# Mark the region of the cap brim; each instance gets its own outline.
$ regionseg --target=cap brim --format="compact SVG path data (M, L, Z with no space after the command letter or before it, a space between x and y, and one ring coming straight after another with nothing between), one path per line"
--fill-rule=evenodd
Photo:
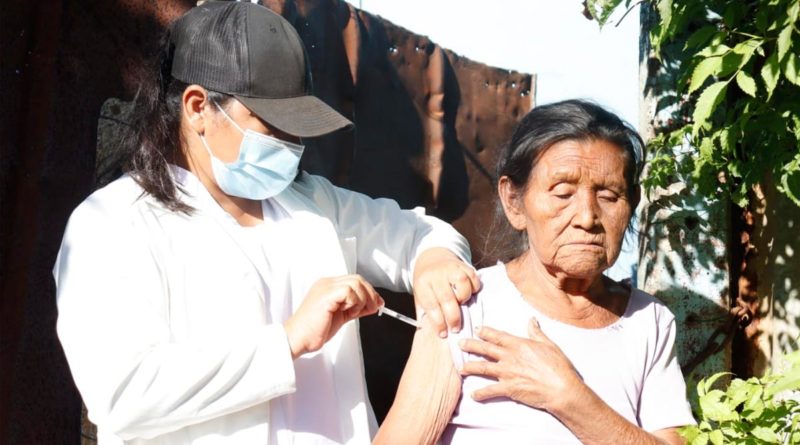
M340 129L353 126L352 122L340 114L331 107L321 100L314 96L304 96L291 98L275 99L249 97L234 95L238 100L259 117L267 123L290 135L301 137L312 137L321 136Z

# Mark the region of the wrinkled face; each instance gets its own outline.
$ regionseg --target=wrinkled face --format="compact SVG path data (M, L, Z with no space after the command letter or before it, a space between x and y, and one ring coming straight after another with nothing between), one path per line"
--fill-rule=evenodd
M542 155L531 173L527 186L524 190L516 189L507 178L501 178L499 190L508 219L515 228L527 231L530 253L552 273L562 274L573 278L594 279L615 262L619 254L625 231L635 205L627 197L627 183L625 179L625 153L622 148L602 140L566 140L553 145Z

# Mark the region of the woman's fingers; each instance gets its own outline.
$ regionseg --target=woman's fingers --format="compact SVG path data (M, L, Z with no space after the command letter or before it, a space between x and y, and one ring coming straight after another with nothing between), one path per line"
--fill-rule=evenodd
M479 328L476 333L478 337L487 342L497 345L506 347L519 342L521 339L508 333L484 326Z
M474 400L479 402L482 401L498 397L508 397L509 390L508 385L503 382L499 382L499 383L488 385L485 387L472 392L471 396Z
M549 338L544 334L537 319L532 316L529 322L528 329L529 338L534 340L545 341L549 342Z
M469 361L465 362L462 368L459 372L462 376L472 375L476 375L498 379L500 378L503 371L503 366L495 362L478 360L476 361Z
M497 345L492 343L473 339L463 339L459 341L459 347L465 352L475 354L497 361L501 359L504 351L503 347Z

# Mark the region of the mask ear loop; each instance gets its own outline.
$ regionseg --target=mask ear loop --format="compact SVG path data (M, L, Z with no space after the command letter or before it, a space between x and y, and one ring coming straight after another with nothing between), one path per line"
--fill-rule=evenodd
M276 137L248 130L253 133L259 137L266 138L276 141L288 148L296 152L300 150L301 154L304 147L302 143L302 139L300 144L296 144L291 142L276 138ZM242 129L224 110L216 101L212 100L211 101L226 118L243 134L247 135L247 132Z
M220 161L214 155L205 139L204 134L198 132L197 134L202 144L206 150L211 160L212 164L215 160ZM224 111L215 101L211 100L211 101L232 123L238 127L236 124ZM195 116L194 120L200 117L199 116Z
M211 101L217 108L242 134L245 134L245 131L232 119L216 101L212 100Z

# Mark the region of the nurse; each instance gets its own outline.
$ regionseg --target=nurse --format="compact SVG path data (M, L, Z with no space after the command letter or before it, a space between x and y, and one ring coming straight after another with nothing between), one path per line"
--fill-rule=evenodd
M301 137L317 137L352 124L310 93L311 77L302 41L288 22L260 5L234 2L208 2L189 11L170 27L157 63L137 97L129 173L91 195L75 210L69 221L55 267L59 315L58 334L91 420L97 424L99 444L140 444L369 443L376 425L368 402L356 319L375 313L384 302L372 286L414 293L417 306L424 309L440 334L460 329L459 304L481 286L470 264L467 242L448 225L418 211L401 210L394 201L369 197L335 187L323 178L297 171L303 148Z

